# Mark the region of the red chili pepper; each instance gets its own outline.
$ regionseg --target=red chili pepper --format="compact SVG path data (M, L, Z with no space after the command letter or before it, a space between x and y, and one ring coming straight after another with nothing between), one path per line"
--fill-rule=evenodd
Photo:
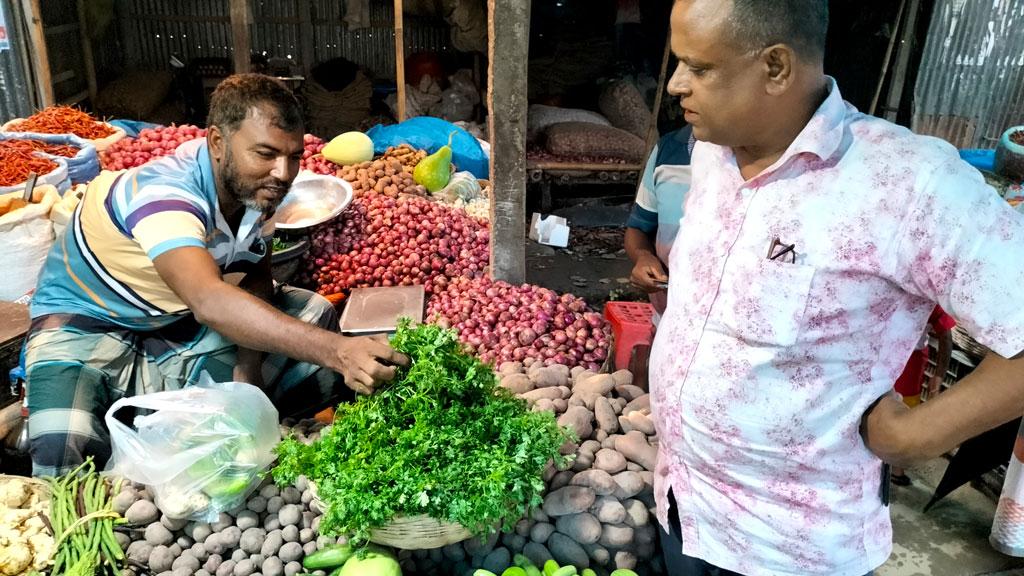
M100 139L114 134L115 130L84 112L69 106L51 106L10 127L11 131L44 133L51 134L64 134L71 133L86 139Z
M58 164L48 159L36 155L30 144L26 146L25 141L9 140L0 142L0 186L12 186L23 183L28 179L29 173L35 172L39 177L49 173L58 168Z

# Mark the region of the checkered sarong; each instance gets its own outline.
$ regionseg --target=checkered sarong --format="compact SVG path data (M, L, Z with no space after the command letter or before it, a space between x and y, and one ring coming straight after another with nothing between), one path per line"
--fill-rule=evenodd
M216 381L232 381L237 345L188 316L165 328L150 332L135 332L89 317L70 314L54 314L34 319L26 345L26 359L30 444L34 476L66 473L91 454L102 464L110 456L109 435L103 423L104 415L111 404L121 397L177 389L197 383L202 373L207 372ZM338 330L337 314L327 300L309 291L284 286L275 296L271 304L286 314L329 330ZM289 359L279 355L267 355L263 365L263 376L272 400L279 400L283 394L321 370L318 366Z

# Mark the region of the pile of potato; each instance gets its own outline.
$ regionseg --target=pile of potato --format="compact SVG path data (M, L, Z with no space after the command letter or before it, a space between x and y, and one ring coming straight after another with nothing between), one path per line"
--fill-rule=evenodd
M517 523L514 530L482 540L474 539L432 550L398 551L405 575L470 575L479 567L500 574L516 554L523 554L538 566L552 558L562 565L593 568L600 576L624 567L643 575L664 573L657 544L657 525L654 517L653 478L658 441L650 415L648 392L632 384L632 375L623 369L612 374L597 374L579 367L572 369L562 365L546 366L528 359L526 363L506 362L498 368L501 385L528 401L534 410L549 410L557 414L559 423L575 430L580 442L563 445L563 453L576 455L569 470L547 469L544 478L548 488L542 507ZM317 533L321 512L307 483L303 479L283 490L266 483L248 498L245 509L223 514L212 524L172 520L158 511L148 490L140 486L127 486L114 500L115 510L124 514L135 531L130 542L127 535L119 535L134 567L129 573L159 576L278 576L302 573L301 560L306 555L338 541ZM325 425L312 420L286 421L282 430L309 444L317 439Z
M406 145L391 147L377 159L353 165L341 166L336 175L352 184L355 197L371 192L396 197L400 194L413 194L421 196L427 196L426 188L416 183L413 178L413 167L428 154L422 150L416 150Z
M657 439L650 413L648 392L632 384L632 374L624 369L612 374L597 374L579 367L571 370L565 366L506 362L498 368L502 385L528 401L535 410L549 410L557 414L559 423L575 429L580 441L563 446L563 453L576 455L570 470L549 469L545 474L548 491L542 507L518 522L513 532L494 535L486 541L472 540L431 551L401 552L399 556L406 573L470 575L476 567L499 573L511 563L512 556L520 552L539 566L552 557L560 564L591 568L603 575L619 568L633 569L642 575L664 573L657 545L657 523L654 517L653 478L657 452Z
M133 530L131 535L118 534L131 566L126 574L150 574L154 576L278 576L304 573L301 562L304 557L323 547L337 543L337 539L319 535L317 530L322 512L314 500L313 492L301 477L296 485L280 489L271 483L265 483L248 497L244 508L221 514L214 523L194 522L169 518L158 510L148 489L128 484L114 499L115 510L124 515Z

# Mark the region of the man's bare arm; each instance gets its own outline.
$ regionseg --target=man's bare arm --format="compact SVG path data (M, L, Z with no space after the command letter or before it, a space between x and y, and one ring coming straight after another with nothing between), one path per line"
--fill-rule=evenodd
M325 367L343 374L347 385L358 392L369 393L375 385L394 377L395 368L386 364L407 364L408 358L394 351L384 340L375 338L348 338L311 325L282 313L263 300L244 290L223 281L216 263L204 248L184 247L169 251L154 259L154 265L164 281L186 304L199 322L210 327L241 347L264 352L276 353Z
M940 456L967 440L1021 416L1024 412L1024 352L1008 360L991 352L974 371L947 391L930 401L910 409L892 395L884 397L865 415L862 430L868 448L885 461L898 465L905 465Z

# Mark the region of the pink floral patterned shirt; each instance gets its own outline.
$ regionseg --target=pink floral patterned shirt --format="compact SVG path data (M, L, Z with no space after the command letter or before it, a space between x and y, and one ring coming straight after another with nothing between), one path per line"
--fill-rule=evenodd
M1024 351L1024 215L1014 212L948 144L860 113L844 102L833 80L830 95L780 160L749 182L741 178L732 149L700 142L693 155L693 186L687 200L684 221L671 252L668 309L657 334L650 362L652 406L661 443L654 487L662 526L667 526L667 493L671 487L679 507L684 553L750 576L814 574L859 576L881 565L892 551L889 511L880 500L881 462L867 450L858 431L863 412L893 387L937 302L981 342L1007 358ZM794 246L795 257L767 258L774 238Z

